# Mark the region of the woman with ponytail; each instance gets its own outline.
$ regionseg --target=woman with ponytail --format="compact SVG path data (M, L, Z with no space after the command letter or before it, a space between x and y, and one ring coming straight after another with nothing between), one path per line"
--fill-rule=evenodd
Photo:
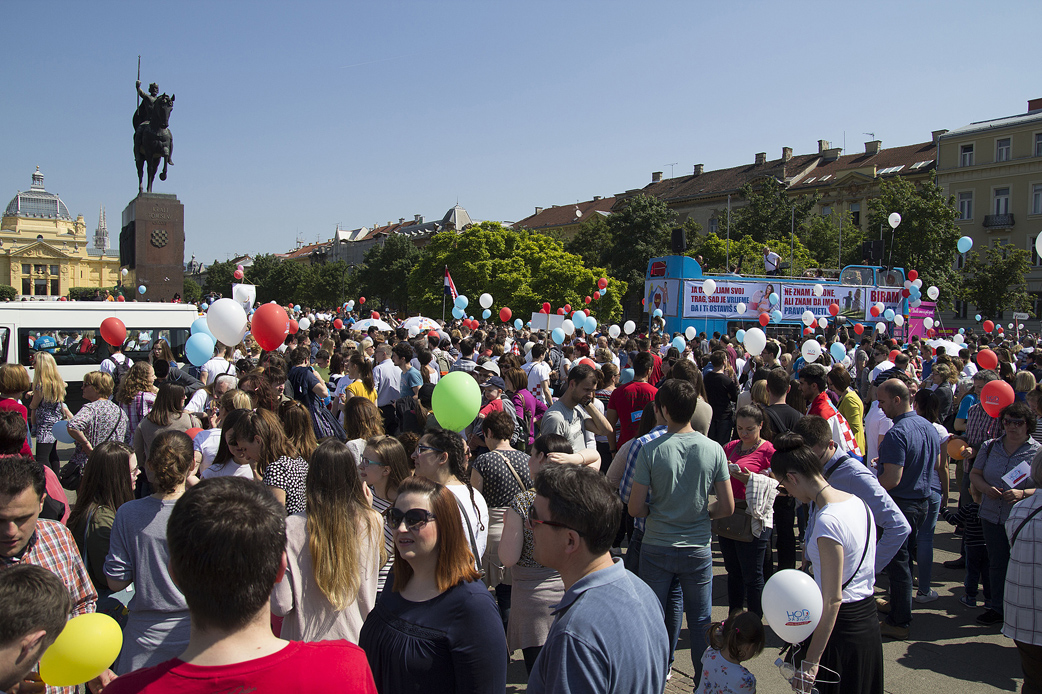
M357 462L347 445L331 439L318 446L310 460L306 480L307 513L293 513L287 519L287 569L284 579L275 585L271 601L273 613L285 617L281 633L283 640L312 641L344 639L357 644L360 628L376 602L378 571L385 562L382 518L370 505L366 488L358 473Z
M147 465L152 477L153 493L149 496L122 504L116 512L109 541L109 552L104 564L104 571L110 590L119 591L134 583L134 595L129 604L129 617L124 629L123 646L115 671L120 674L155 665L180 655L188 644L190 629L189 612L183 596L170 576L167 540L167 523L177 499L183 495L187 478L194 470L194 453L191 439L181 431L165 431L154 439Z

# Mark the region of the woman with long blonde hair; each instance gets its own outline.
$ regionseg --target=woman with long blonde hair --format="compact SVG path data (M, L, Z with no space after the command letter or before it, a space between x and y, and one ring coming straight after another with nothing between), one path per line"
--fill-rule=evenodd
M309 465L306 482L307 512L294 513L287 518L287 567L285 578L275 586L271 601L273 614L284 616L281 638L308 642L343 638L357 644L361 627L376 601L378 571L387 559L383 546L383 519L370 505L366 486L359 477L356 459L346 445L332 439L326 441L315 450Z
M392 506L397 497L397 490L402 481L412 473L407 452L403 445L397 438L389 436L375 436L368 440L362 457L359 463L359 476L371 489L371 505L378 513L382 513ZM378 581L378 592L382 592L387 577L393 564L393 536L390 528L385 526L384 535L384 546L389 558L380 570Z
M56 441L52 431L54 424L65 417L72 418L64 402L66 391L66 384L59 374L53 355L42 351L35 354L34 363L33 396L29 406L32 427L36 432L36 460L48 465L57 473L60 465L56 447Z

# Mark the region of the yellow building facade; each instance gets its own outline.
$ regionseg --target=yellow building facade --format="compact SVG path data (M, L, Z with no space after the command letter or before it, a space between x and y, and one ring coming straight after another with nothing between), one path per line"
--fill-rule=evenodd
M120 279L119 251L108 249L108 238L103 209L93 238L88 239L85 221L82 214L73 219L66 206L57 195L45 191L43 177L37 168L29 191L18 192L6 208L0 223L0 283L14 287L19 299L54 300L68 295L70 289L80 287L99 288L116 286Z

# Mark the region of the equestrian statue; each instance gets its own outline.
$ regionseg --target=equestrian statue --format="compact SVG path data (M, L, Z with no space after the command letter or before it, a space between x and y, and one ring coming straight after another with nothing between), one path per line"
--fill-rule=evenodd
M172 157L173 139L168 126L175 96L159 93L159 87L156 83L149 84L149 92L145 93L141 88L141 83L139 79L136 83L136 88L141 100L133 116L133 124L135 129L134 142L134 151L139 181L139 193L144 191L143 185L144 167L147 162L148 168L147 192L151 193L153 184L161 158L164 164L159 176L160 180L166 181L167 175L167 165L173 165Z

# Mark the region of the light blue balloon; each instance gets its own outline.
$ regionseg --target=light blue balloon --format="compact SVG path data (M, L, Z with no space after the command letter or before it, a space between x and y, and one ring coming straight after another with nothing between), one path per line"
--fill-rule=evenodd
M596 318L592 315L588 317L587 316L584 330L588 333L595 333L598 327L598 322Z
M973 244L973 239L967 236L963 236L958 240L957 244L957 248L959 253L966 253L972 248Z
M586 319L586 314L582 311L577 310L572 313L571 319L577 327L583 325Z
M514 326L516 330L520 330L523 328L524 324L522 320L518 318L514 320Z
M185 353L186 357L190 363L196 366L201 366L213 357L214 348L216 344L214 338L208 334L200 333L189 336L185 346Z
M52 435L59 441L68 444L76 443L68 432L68 420L58 420L52 427Z
M773 292L769 295L769 301L771 305L777 304L779 300L779 297L777 293Z
M958 332L959 332L960 335L965 334L965 328L959 328Z
M143 295L146 293L147 289L144 285L140 285L138 288L138 292Z
M463 309L457 306L452 309L451 313L454 318L458 319L462 319L465 317L465 313Z
M884 312L883 317L884 315L885 320L890 321L894 320L895 313L892 309L888 308Z
M295 311L299 311L301 310L301 306L298 304L299 305L294 305L294 309Z
M837 342L833 343L829 349L831 355L835 361L840 362L846 357L846 351L843 344Z
M742 329L739 329L736 333L736 337L739 343L744 343L744 339L745 337L746 331Z
M623 369L620 375L620 386L630 382L634 380L634 370L631 368Z
M683 352L687 345L685 340L682 336L678 336L673 339L672 344L678 351Z
M464 295L458 295L454 302L454 306L463 309L467 308L469 302L468 298Z
M975 320L978 322L979 322L983 319L982 318L981 314L976 314L975 316Z
M193 335L202 333L209 336L214 339L214 338L208 327L206 316L198 318L194 321L191 327L191 334Z
M771 314L772 321L776 323L781 322L782 318L782 312L776 308Z
M559 345L565 341L565 334L562 328L554 328L551 333L551 337L554 342Z
M655 309L653 313L653 317L662 317L663 313L662 309Z
M488 319L491 315L491 310L487 309L484 309L482 313L482 318L484 319Z

